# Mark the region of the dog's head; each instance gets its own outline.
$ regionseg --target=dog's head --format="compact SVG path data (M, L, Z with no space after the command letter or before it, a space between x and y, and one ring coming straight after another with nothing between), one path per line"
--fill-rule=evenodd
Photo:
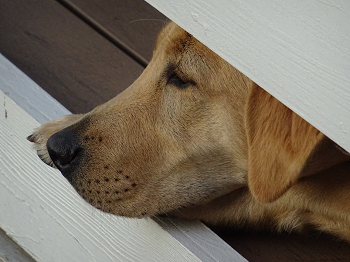
M63 129L50 137L47 142L48 159L46 152L45 139L40 140L42 158L49 162L50 157L56 166L85 200L94 206L104 211L120 215L138 217L163 213L186 206L208 200L226 193L245 183L246 155L244 148L245 140L243 114L249 80L186 32L172 23L163 29L159 36L152 60L141 76L127 89L115 98L84 115L49 123L40 128L30 139L36 141L45 134L45 138L56 130ZM61 128L65 122L67 128Z
M101 210L119 215L139 217L164 213L181 208L206 202L231 191L248 183L254 196L263 201L271 201L279 197L298 177L307 159L323 135L256 85L250 80L186 32L172 22L160 33L152 60L141 76L125 91L110 101L81 116L72 116L51 122L41 127L29 139L36 143L44 161L48 163L52 160L56 166L85 200Z

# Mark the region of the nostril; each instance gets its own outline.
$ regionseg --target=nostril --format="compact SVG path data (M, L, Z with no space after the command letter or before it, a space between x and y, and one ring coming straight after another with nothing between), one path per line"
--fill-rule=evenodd
M50 156L50 157L56 166L59 169L70 164L76 157L80 150L80 148L77 143L75 138L70 135L64 132L65 133L58 132L50 137L47 142L47 149Z

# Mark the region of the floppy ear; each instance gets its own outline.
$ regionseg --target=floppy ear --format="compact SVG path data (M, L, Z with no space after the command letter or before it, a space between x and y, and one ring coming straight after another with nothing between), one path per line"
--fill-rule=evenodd
M246 110L246 125L248 145L248 185L253 196L258 200L262 202L272 202L281 196L298 178L308 158L324 135L256 84L254 83L250 93Z

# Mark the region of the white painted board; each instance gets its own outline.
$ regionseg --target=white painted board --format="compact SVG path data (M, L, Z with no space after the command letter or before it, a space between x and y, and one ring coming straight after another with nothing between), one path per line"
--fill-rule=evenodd
M58 118L64 115L70 114L70 112L42 89L32 80L16 67L2 55L0 53L0 90L12 99L41 124Z
M0 262L35 262L32 257L31 257L19 246L12 239L11 240L1 228L0 231Z
M272 0L268 1L252 0L218 0L214 1L190 0L165 1L159 0L145 0L190 33L294 111L344 148L350 151L350 1L336 0L308 0L288 1Z
M209 229L198 221L186 221L167 219L157 221L162 228L154 221L150 219L145 220L120 218L100 212L87 204L78 196L59 172L48 167L41 162L25 138L31 132L33 128L39 125L36 121L43 123L70 112L38 86L10 62L0 54L0 90L0 94L0 227L12 238L38 261L222 261L237 261L242 262L247 261Z

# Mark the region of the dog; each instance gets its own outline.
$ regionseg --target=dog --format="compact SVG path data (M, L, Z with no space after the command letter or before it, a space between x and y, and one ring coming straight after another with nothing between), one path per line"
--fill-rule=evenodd
M164 215L201 220L210 225L302 232L311 227L327 232L350 242L350 156L323 134L281 103L251 80L171 21L159 34L152 60L138 79L128 88L116 97L88 113L79 115L69 115L43 125L35 130L27 139L34 143L39 157L48 165L58 168L83 199L100 210L120 216L139 218Z

